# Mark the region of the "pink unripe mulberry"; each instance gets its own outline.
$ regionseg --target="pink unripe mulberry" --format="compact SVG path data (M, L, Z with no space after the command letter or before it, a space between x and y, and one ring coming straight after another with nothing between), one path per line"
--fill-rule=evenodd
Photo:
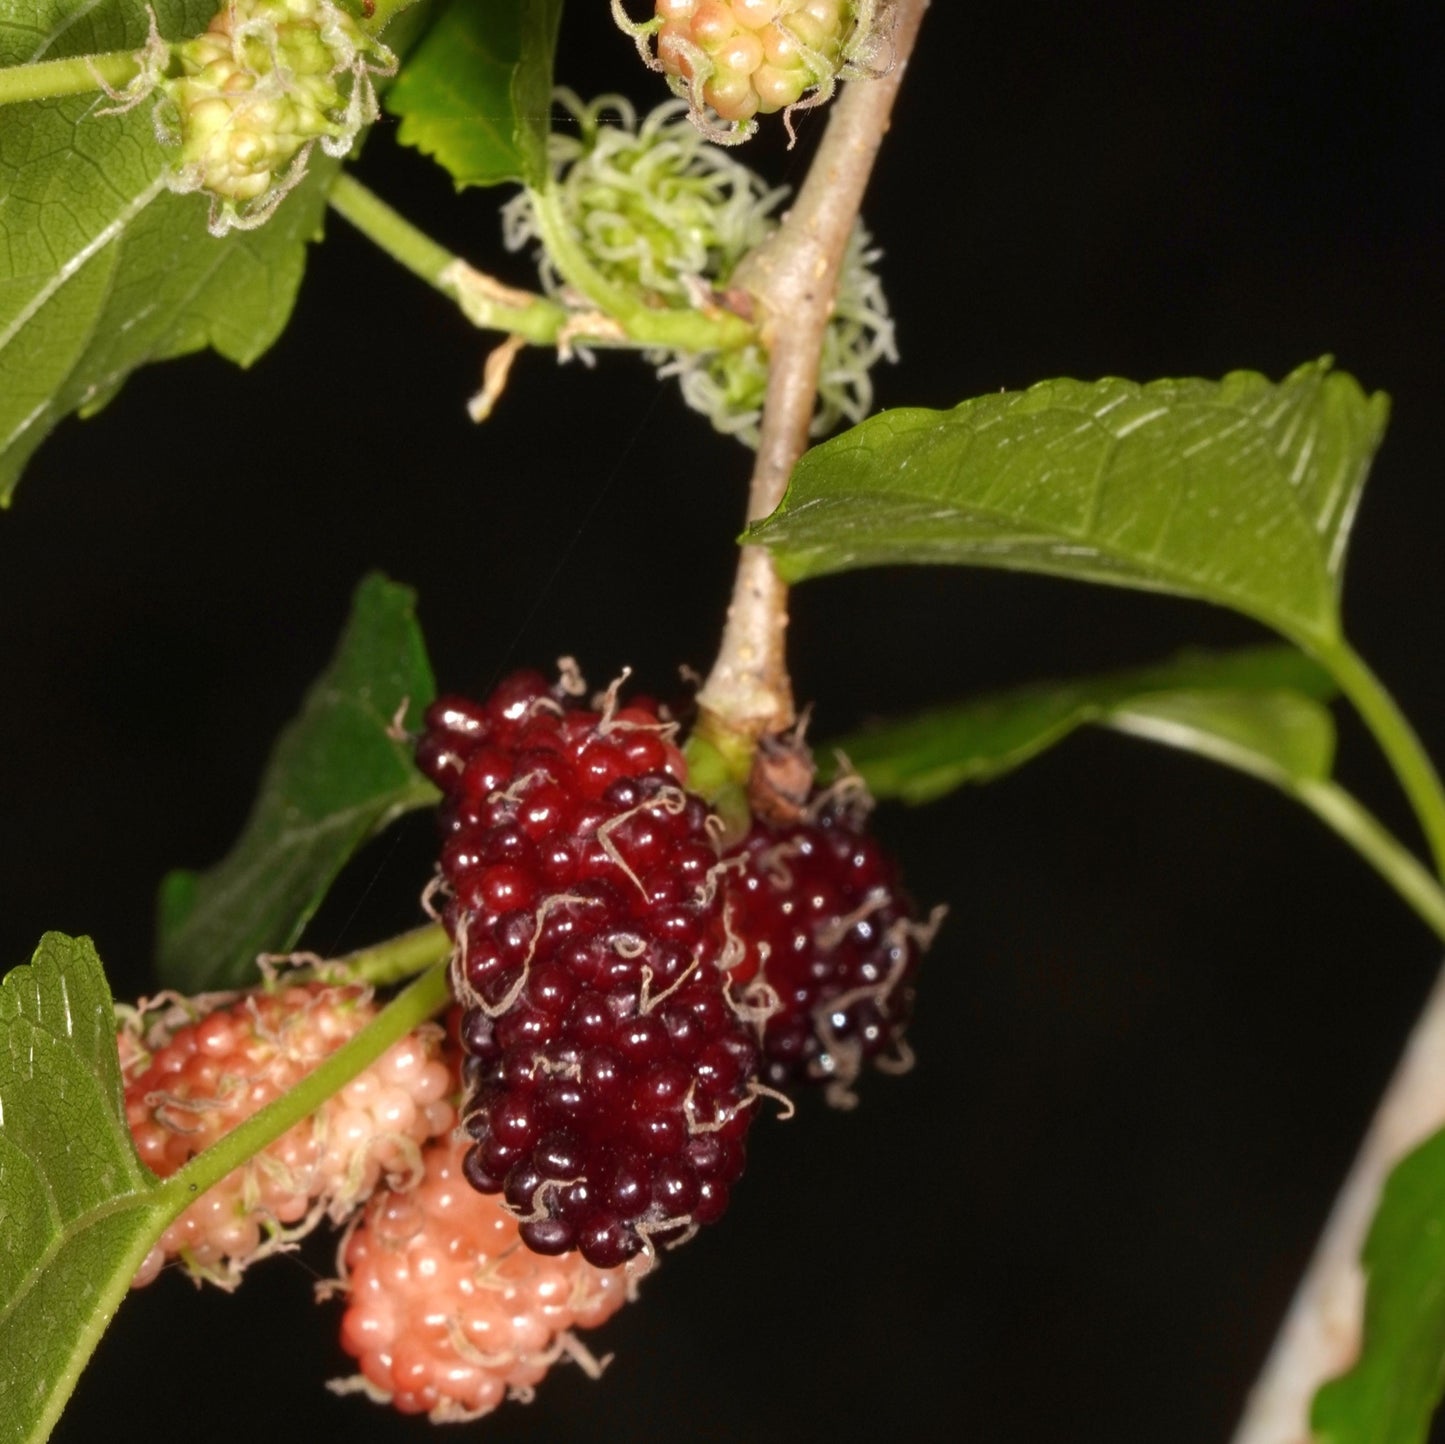
M233 1288L249 1261L287 1246L327 1215L340 1222L368 1197L382 1177L404 1177L420 1170L420 1144L455 1125L452 1072L441 1057L442 1029L428 1026L401 1039L318 1109L191 1204L166 1230L137 1273L135 1284L149 1283L167 1259L177 1257L195 1277ZM119 1034L127 1118L140 1159L158 1176L166 1177L293 1086L370 1021L377 1011L367 987L316 982L174 1004L158 1017L136 1016Z
M569 1331L597 1326L618 1310L629 1295L625 1268L598 1269L574 1252L558 1258L541 1257L521 1245L518 1221L499 1199L476 1193L462 1173L467 1141L451 1139L427 1145L421 1181L406 1189L379 1189L343 1247L341 1284L349 1302L341 1324L341 1346L360 1363L360 1375L331 1385L336 1392L363 1392L408 1414L427 1413L434 1422L458 1422L488 1413L508 1396L527 1398L553 1362L567 1355L594 1373L600 1368Z

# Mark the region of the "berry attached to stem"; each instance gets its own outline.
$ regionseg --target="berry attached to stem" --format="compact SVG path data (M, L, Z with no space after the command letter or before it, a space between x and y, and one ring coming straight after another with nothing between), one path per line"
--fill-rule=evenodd
M686 769L670 724L648 703L619 704L615 686L591 708L532 673L507 678L484 705L444 698L430 709L417 760L442 790L444 919L455 940L453 986L466 1011L462 1031L469 1095L462 1118L476 1142L466 1158L467 1176L482 1193L503 1193L528 1247L553 1256L576 1248L597 1267L610 1267L680 1240L722 1214L743 1167L744 1142L757 1102L759 996L734 989L721 899L725 872L707 805L684 790Z
M382 1177L402 1178L420 1169L420 1144L454 1126L452 1070L441 1060L441 1029L428 1026L403 1038L312 1115L197 1199L169 1226L138 1272L135 1285L150 1283L168 1258L178 1258L195 1278L233 1289L251 1261L290 1247L325 1216L341 1222L368 1196ZM286 1091L369 1022L377 1010L364 986L315 983L237 995L215 995L190 1001L161 999L159 1009L131 1013L119 1035L128 1124L141 1160L159 1177L169 1177L193 1157Z
M850 1108L857 1101L852 1088L866 1062L897 1072L910 1066L912 1056L902 1035L912 1014L916 968L942 916L939 908L925 925L914 921L912 901L901 891L894 866L864 826L872 803L857 778L847 778L813 797L797 819L773 824L759 820L734 854L740 866L729 876L726 892L729 928L744 952L733 974L741 982L762 979L777 997L777 1008L766 1020L762 1042L764 1080L785 1089L809 1080L826 1084L829 1103Z
M657 334L659 319L680 321L700 315L733 321L739 334L735 345L656 345L644 353L662 376L677 376L687 405L707 415L715 429L755 445L768 376L769 353L742 318L754 315L753 299L734 279L743 263L780 230L776 212L789 195L708 142L687 123L682 102L666 102L640 120L626 99L607 95L587 105L569 91L559 90L556 99L576 123L549 137L550 179L544 191L523 190L504 210L504 239L511 250L539 241L541 282L547 294L565 302L581 296L640 337ZM822 357L810 432L821 435L843 420L861 421L872 406L871 368L883 359L896 360L893 326L875 267L879 254L860 225L849 238L835 299L822 332Z
M499 1200L477 1194L464 1177L465 1140L449 1139L426 1147L421 1180L409 1189L384 1188L374 1195L359 1223L341 1246L340 1282L320 1292L343 1291L349 1302L341 1323L341 1346L360 1363L361 1375L329 1386L337 1393L360 1391L407 1414L427 1413L433 1422L464 1422L488 1413L507 1397L526 1399L554 1361L569 1356L595 1376L602 1367L569 1331L599 1326L630 1297L625 1269L598 1269L580 1257L542 1258L520 1245L517 1220Z
M687 100L692 120L712 142L737 145L756 131L755 115L782 111L791 142L793 112L825 103L835 92L837 78L870 74L875 55L881 49L874 0L657 0L654 19L638 24L628 18L620 0L613 0L613 15L619 26L637 41L639 52L650 68L664 72L674 93Z

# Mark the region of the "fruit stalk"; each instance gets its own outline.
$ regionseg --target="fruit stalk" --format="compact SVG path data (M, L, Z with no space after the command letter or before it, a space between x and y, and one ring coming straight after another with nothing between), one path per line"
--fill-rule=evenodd
M828 127L796 201L777 232L742 264L735 281L753 297L769 353L769 378L747 508L748 522L770 515L783 497L793 466L806 448L816 399L821 350L850 234L929 0L897 0L883 22L891 27L891 67L877 78L849 82L831 111ZM699 697L699 731L711 739L741 737L749 741L787 729L796 717L786 663L787 588L764 547L743 546L720 651Z
M101 54L70 57L0 68L0 105L55 99L77 94L86 94L109 87L115 90L124 89L142 70L135 51L117 51Z
M325 1059L298 1084L246 1120L169 1177L157 1190L178 1215L188 1204L310 1114L415 1027L441 1011L449 999L445 965L435 964L388 1004L371 1024Z

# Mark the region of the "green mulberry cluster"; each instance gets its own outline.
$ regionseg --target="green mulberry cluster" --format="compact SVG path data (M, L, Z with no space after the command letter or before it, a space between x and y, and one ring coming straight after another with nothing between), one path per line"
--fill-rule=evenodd
M373 75L393 72L395 57L331 0L229 0L204 33L174 47L181 75L159 82L162 98L155 117L162 141L179 147L174 188L204 191L212 198L210 228L214 234L259 226L304 175L311 148L319 141L328 155L346 154L360 129L377 117Z
M549 254L544 208L557 216L556 230L578 245L585 265L601 282L649 308L682 310L747 302L731 292L739 263L777 230L776 211L789 194L786 188L771 188L751 169L711 144L689 122L685 102L667 101L640 121L629 102L612 95L587 104L563 90L557 100L577 121L575 133L550 137L551 180L544 198L524 190L504 210L504 239L511 250L541 241L540 271L545 290L568 303L578 299L563 277L568 267ZM851 239L823 352L814 434L822 434L844 419L857 422L871 410L870 368L880 359L896 360L893 329L866 232L858 227ZM767 356L755 342L730 349L696 352L648 351L661 376L677 376L687 404L707 415L716 429L754 445L767 382Z

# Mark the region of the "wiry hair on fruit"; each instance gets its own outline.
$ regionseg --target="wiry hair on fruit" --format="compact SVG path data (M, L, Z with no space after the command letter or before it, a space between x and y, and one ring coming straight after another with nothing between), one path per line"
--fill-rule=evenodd
M250 1262L291 1246L325 1216L341 1222L368 1196L382 1177L401 1179L420 1173L421 1143L454 1127L454 1073L442 1057L442 1029L429 1024L397 1042L316 1111L193 1202L171 1223L135 1275L134 1286L150 1283L168 1259L177 1258L195 1279L233 1288ZM138 1010L123 1010L119 1038L127 1120L139 1156L152 1173L165 1178L297 1083L376 1016L368 987L310 982L188 1000L171 995Z
M648 22L632 22L620 0L612 0L614 20L633 38L646 65L665 74L674 93L687 100L693 122L712 142L738 144L756 131L755 115L782 111L791 143L793 113L827 102L834 93L837 79L878 73L874 64L882 47L874 0L655 0L655 14Z
M606 280L635 289L653 307L691 308L702 291L723 288L739 261L777 228L773 213L788 191L773 187L736 157L708 144L686 121L683 102L665 102L641 117L623 95L604 95L588 103L567 88L557 88L553 97L570 122L548 137L548 158L553 179L551 203L560 210L591 263ZM524 189L503 208L503 241L512 251L545 237L535 198ZM540 267L545 288L555 296L564 292L563 278L544 250Z
M738 865L728 876L725 893L728 928L739 957L732 974L742 983L757 977L767 983L778 1000L762 1034L763 1078L779 1089L809 1081L825 1083L830 1103L849 1107L856 1101L853 1086L866 1063L899 1072L912 1060L904 1035L913 1010L915 978L920 960L942 916L941 907L919 924L911 898L901 889L895 865L865 826L872 803L858 778L847 778L833 788L815 794L795 820L771 823L758 819L732 854Z
M450 1139L427 1146L422 1177L412 1188L378 1190L341 1247L340 1282L319 1292L343 1291L348 1305L341 1322L341 1346L359 1362L360 1374L329 1385L337 1393L362 1392L407 1414L427 1413L433 1422L464 1422L488 1413L507 1397L527 1399L554 1361L569 1357L595 1376L601 1367L570 1330L599 1326L628 1300L630 1283L623 1268L598 1269L576 1254L544 1259L520 1244L517 1219L497 1199L478 1194L463 1177L464 1140Z
M716 827L704 802L685 791L686 769L669 724L650 703L620 704L615 686L591 708L532 672L508 677L484 704L446 697L432 706L417 754L421 767L441 788L443 918L455 941L452 984L466 1011L460 1035L468 1055L463 1122L476 1141L466 1160L467 1175L481 1192L504 1194L528 1247L550 1255L577 1249L603 1268L681 1240L722 1214L743 1167L745 1139L758 1099L758 1038L766 990L736 988L724 965L725 935Z
M559 88L554 97L571 121L548 137L550 183L542 195L524 188L503 209L504 241L511 250L536 242L542 288L563 305L575 305L583 264L600 285L625 291L650 310L729 310L752 317L754 302L735 280L745 259L776 233L787 187L772 187L738 159L710 144L688 123L683 102L665 102L641 118L625 97L606 95L586 104L571 91ZM821 435L842 421L860 422L872 408L871 369L881 360L897 361L893 323L875 266L880 256L860 224L851 233L824 337L812 434ZM767 381L769 359L761 338L724 348L695 350L649 349L644 355L663 377L677 376L686 404L707 416L715 429L755 445ZM568 238L571 275L567 281L547 248L560 229Z

